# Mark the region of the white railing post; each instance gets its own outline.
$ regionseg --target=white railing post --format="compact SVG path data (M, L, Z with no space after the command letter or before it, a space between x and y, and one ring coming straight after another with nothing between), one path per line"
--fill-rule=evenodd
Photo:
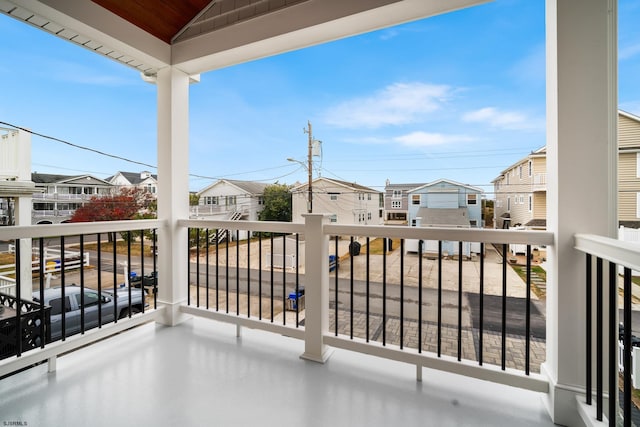
M328 258L329 237L323 233L323 224L327 222L328 216L321 214L311 214L303 214L305 221L305 332L305 351L301 356L301 358L317 362L324 363L330 355L329 349L323 342L323 336L328 330L329 269Z

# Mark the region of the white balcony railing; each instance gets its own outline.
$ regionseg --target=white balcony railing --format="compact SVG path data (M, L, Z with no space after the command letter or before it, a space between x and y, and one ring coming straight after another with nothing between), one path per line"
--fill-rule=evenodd
M533 192L542 191L546 191L547 186L546 181L546 173L539 173L534 175L533 179L532 190Z

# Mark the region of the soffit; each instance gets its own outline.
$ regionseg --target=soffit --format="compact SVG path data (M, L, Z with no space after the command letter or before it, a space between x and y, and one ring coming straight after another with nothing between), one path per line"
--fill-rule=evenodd
M0 0L0 11L8 15L151 75L161 68L172 65L190 74L195 74L390 26L486 2L485 0L207 0Z

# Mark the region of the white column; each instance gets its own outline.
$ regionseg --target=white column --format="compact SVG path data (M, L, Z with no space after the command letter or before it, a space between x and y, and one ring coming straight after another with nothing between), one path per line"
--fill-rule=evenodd
M576 410L576 395L584 393L585 363L585 264L584 255L574 250L574 234L579 232L615 236L616 220L616 164L617 154L616 131L617 124L616 75L616 0L546 0L547 62L547 228L555 234L555 245L548 251L547 294L547 359L541 369L550 381L549 408L553 422L564 425L581 425Z
M31 183L31 133L23 131L19 131L17 136L18 140L18 175L17 180L26 183ZM20 239L21 251L21 294L22 298L30 300L32 292L32 243L31 239ZM15 200L15 224L18 226L31 226L32 199L30 195L21 193Z
M158 218L166 224L158 233L158 267L159 273L158 302L166 307L163 323L170 325L175 325L188 318L179 312L179 306L187 300L187 230L177 226L178 219L187 219L189 215L189 185L188 181L189 167L188 155L189 151L189 114L188 110L189 98L189 76L174 67L166 67L157 72L158 107Z
M329 349L323 342L323 335L328 332L329 269L328 258L329 237L323 234L322 228L328 217L323 214L316 214L311 213L302 215L305 220L305 351L301 356L301 358L317 362L324 363L330 355Z

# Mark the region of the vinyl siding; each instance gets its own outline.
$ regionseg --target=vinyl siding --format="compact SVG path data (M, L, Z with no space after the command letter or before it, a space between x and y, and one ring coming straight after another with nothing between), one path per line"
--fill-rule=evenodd
M633 191L626 192L620 192L618 200L618 215L620 220L638 220L639 218L637 215L637 193Z
M622 115L619 115L618 126L618 144L619 148L640 148L640 123Z
M546 192L540 192L534 193L533 206L533 218L538 219L546 219L546 208L547 210L546 201Z

